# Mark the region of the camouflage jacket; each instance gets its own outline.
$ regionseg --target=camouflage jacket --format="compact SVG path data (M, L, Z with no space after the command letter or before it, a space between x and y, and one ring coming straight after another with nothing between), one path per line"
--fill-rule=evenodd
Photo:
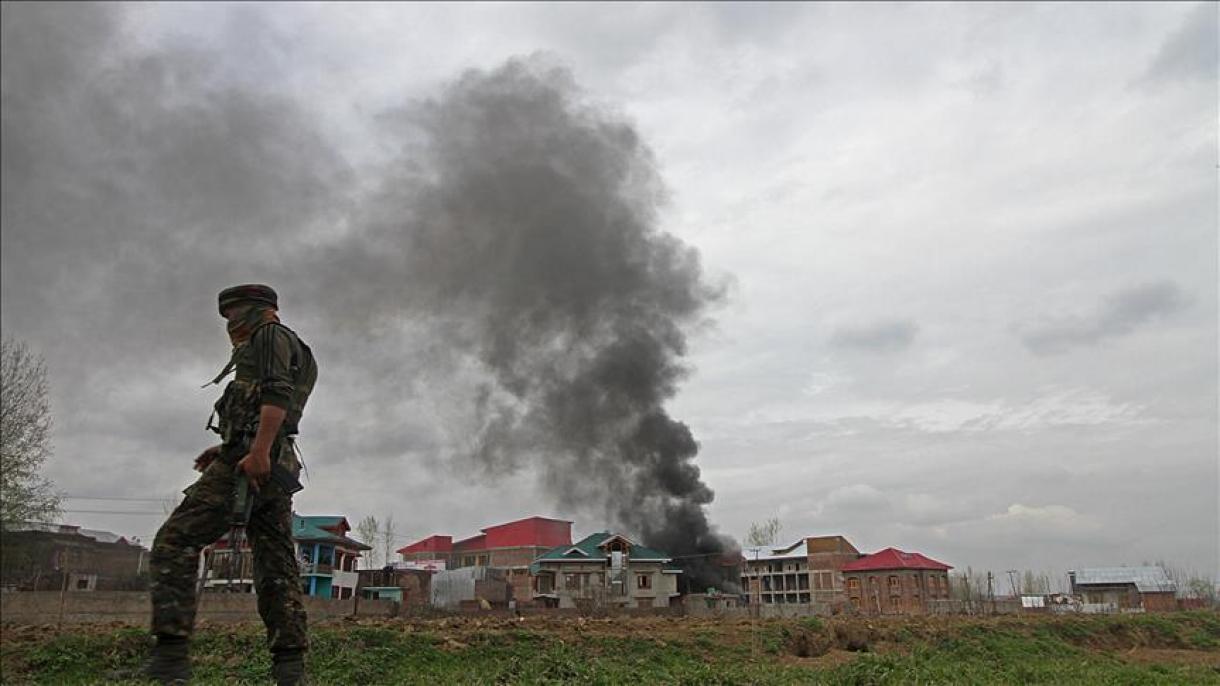
M235 375L214 407L218 425L209 427L221 435L224 443L228 444L256 433L261 405L273 405L287 411L280 435L296 435L305 404L316 382L317 367L311 350L291 329L277 322L268 322L255 329L247 343L237 346L234 350Z

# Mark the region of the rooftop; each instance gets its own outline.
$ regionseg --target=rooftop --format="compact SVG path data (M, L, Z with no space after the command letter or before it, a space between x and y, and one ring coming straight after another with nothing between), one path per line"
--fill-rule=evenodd
M1177 588L1176 582L1170 579L1163 568L1155 566L1141 566L1137 567L1107 567L1082 569L1075 572L1075 585L1111 585L1134 584L1139 592L1176 592Z
M559 546L551 549L535 560L531 567L531 572L536 572L540 563L546 561L552 562L563 561L595 561L604 562L610 554L600 546L618 537L629 544L628 558L637 561L648 560L666 562L672 561L667 553L638 544L622 535L609 532L599 532L590 535L571 545Z
M768 546L743 546L741 550L742 557L748 561L761 561L781 559L800 558L807 557L808 551L805 539L801 539L795 543L784 547Z
M140 545L138 540L125 537L108 531L83 528L76 525L46 523L41 522L22 522L11 527L11 531L36 531L50 533L73 535L79 535L90 538L102 543L121 543L131 545Z
M293 513L292 537L299 541L318 541L339 544L354 550L371 550L372 547L346 536L345 532L350 529L344 517L340 516L304 516ZM331 529L339 529L338 533Z
M949 565L929 558L919 553L907 552L891 547L842 565L841 572L851 572L881 570L902 570L906 569L948 571L953 568Z

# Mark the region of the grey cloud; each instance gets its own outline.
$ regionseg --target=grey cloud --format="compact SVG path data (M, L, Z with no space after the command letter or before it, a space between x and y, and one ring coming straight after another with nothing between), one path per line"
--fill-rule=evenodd
M1049 319L1030 325L1018 326L1018 334L1027 348L1036 354L1043 355L1062 353L1074 347L1092 345L1108 339L1124 336L1147 324L1184 308L1188 301L1186 296L1174 282L1160 281L1135 286L1104 297L1093 315Z
M585 97L571 72L547 59L512 60L498 70L465 72L433 98L406 102L396 111L362 121L364 134L399 155L355 169L306 103L271 86L285 67L282 39L256 9L239 8L219 41L262 42L266 47L229 51L193 44L138 49L121 40L125 7L4 6L3 196L5 329L44 336L62 378L143 386L192 360L225 359L213 294L231 282L266 281L280 290L285 319L312 344L321 365L318 394L302 427L334 474L358 464L466 468L466 477L536 469L553 503L587 513L674 554L719 551L726 544L705 515L713 496L695 461L698 445L687 426L669 416L665 406L686 374L686 330L700 324L720 293L704 281L697 251L658 228L658 211L668 197L651 151L631 123ZM60 412L89 418L80 431L114 430L136 445L158 442L156 417L206 416L206 404L182 388L115 395L128 401L109 406L64 392ZM47 316L57 321L65 337L45 328Z
M841 327L832 334L829 342L835 347L873 352L893 352L908 348L913 342L920 327L912 320L881 320L866 325Z
M1202 2L1187 14L1180 27L1166 39L1150 64L1141 82L1151 84L1184 80L1215 81L1218 75L1218 63L1220 59L1220 45L1218 41L1218 5L1213 2Z

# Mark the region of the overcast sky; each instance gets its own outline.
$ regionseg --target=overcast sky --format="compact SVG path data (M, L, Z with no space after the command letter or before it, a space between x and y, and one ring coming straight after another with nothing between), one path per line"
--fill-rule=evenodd
M215 389L199 390L229 355L214 295L232 282L267 281L281 291L282 317L317 350L322 375L301 428L310 481L295 503L302 514L393 515L401 544L432 533L468 536L483 526L533 514L573 518L578 534L603 529L603 521L543 489L533 461L483 471L454 455L479 386L479 369L443 353L445 314L384 304L409 300L415 282L384 259L372 198L398 177L427 177L412 156L422 103L435 102L469 69L491 72L518 56L569 71L584 103L633 126L668 190L655 227L700 252L703 282L726 293L687 328L687 374L668 408L699 440L702 477L715 493L709 518L725 533L741 537L751 522L779 516L784 538L843 533L864 552L892 546L919 551L959 568L1061 570L1157 560L1216 574L1220 527L1217 451L1217 12L1215 3L1012 4L280 5L3 6L3 335L23 339L47 358L57 424L48 475L66 495L66 521L150 539L162 515L88 514L79 510L160 511L157 502L81 500L78 496L167 498L188 484Z

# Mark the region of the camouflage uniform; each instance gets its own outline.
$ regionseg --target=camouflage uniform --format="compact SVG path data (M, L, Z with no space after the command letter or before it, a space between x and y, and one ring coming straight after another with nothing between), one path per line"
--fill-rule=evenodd
M230 365L237 373L216 405L217 429L223 440L221 451L195 483L184 491L186 496L156 535L150 559L153 633L162 639L189 638L193 630L196 607L196 579L200 550L218 539L229 529L238 471L236 464L245 455L256 431L260 406L270 404L286 409L285 421L271 451L271 457L295 476L300 470L292 439L317 375L311 350L292 331L277 322L266 322L255 329L247 343L236 346ZM298 653L307 649L306 616L301 600L301 583L291 534L292 514L291 495L274 482L267 482L258 495L246 531L253 548L255 587L258 609L266 627L272 653Z

